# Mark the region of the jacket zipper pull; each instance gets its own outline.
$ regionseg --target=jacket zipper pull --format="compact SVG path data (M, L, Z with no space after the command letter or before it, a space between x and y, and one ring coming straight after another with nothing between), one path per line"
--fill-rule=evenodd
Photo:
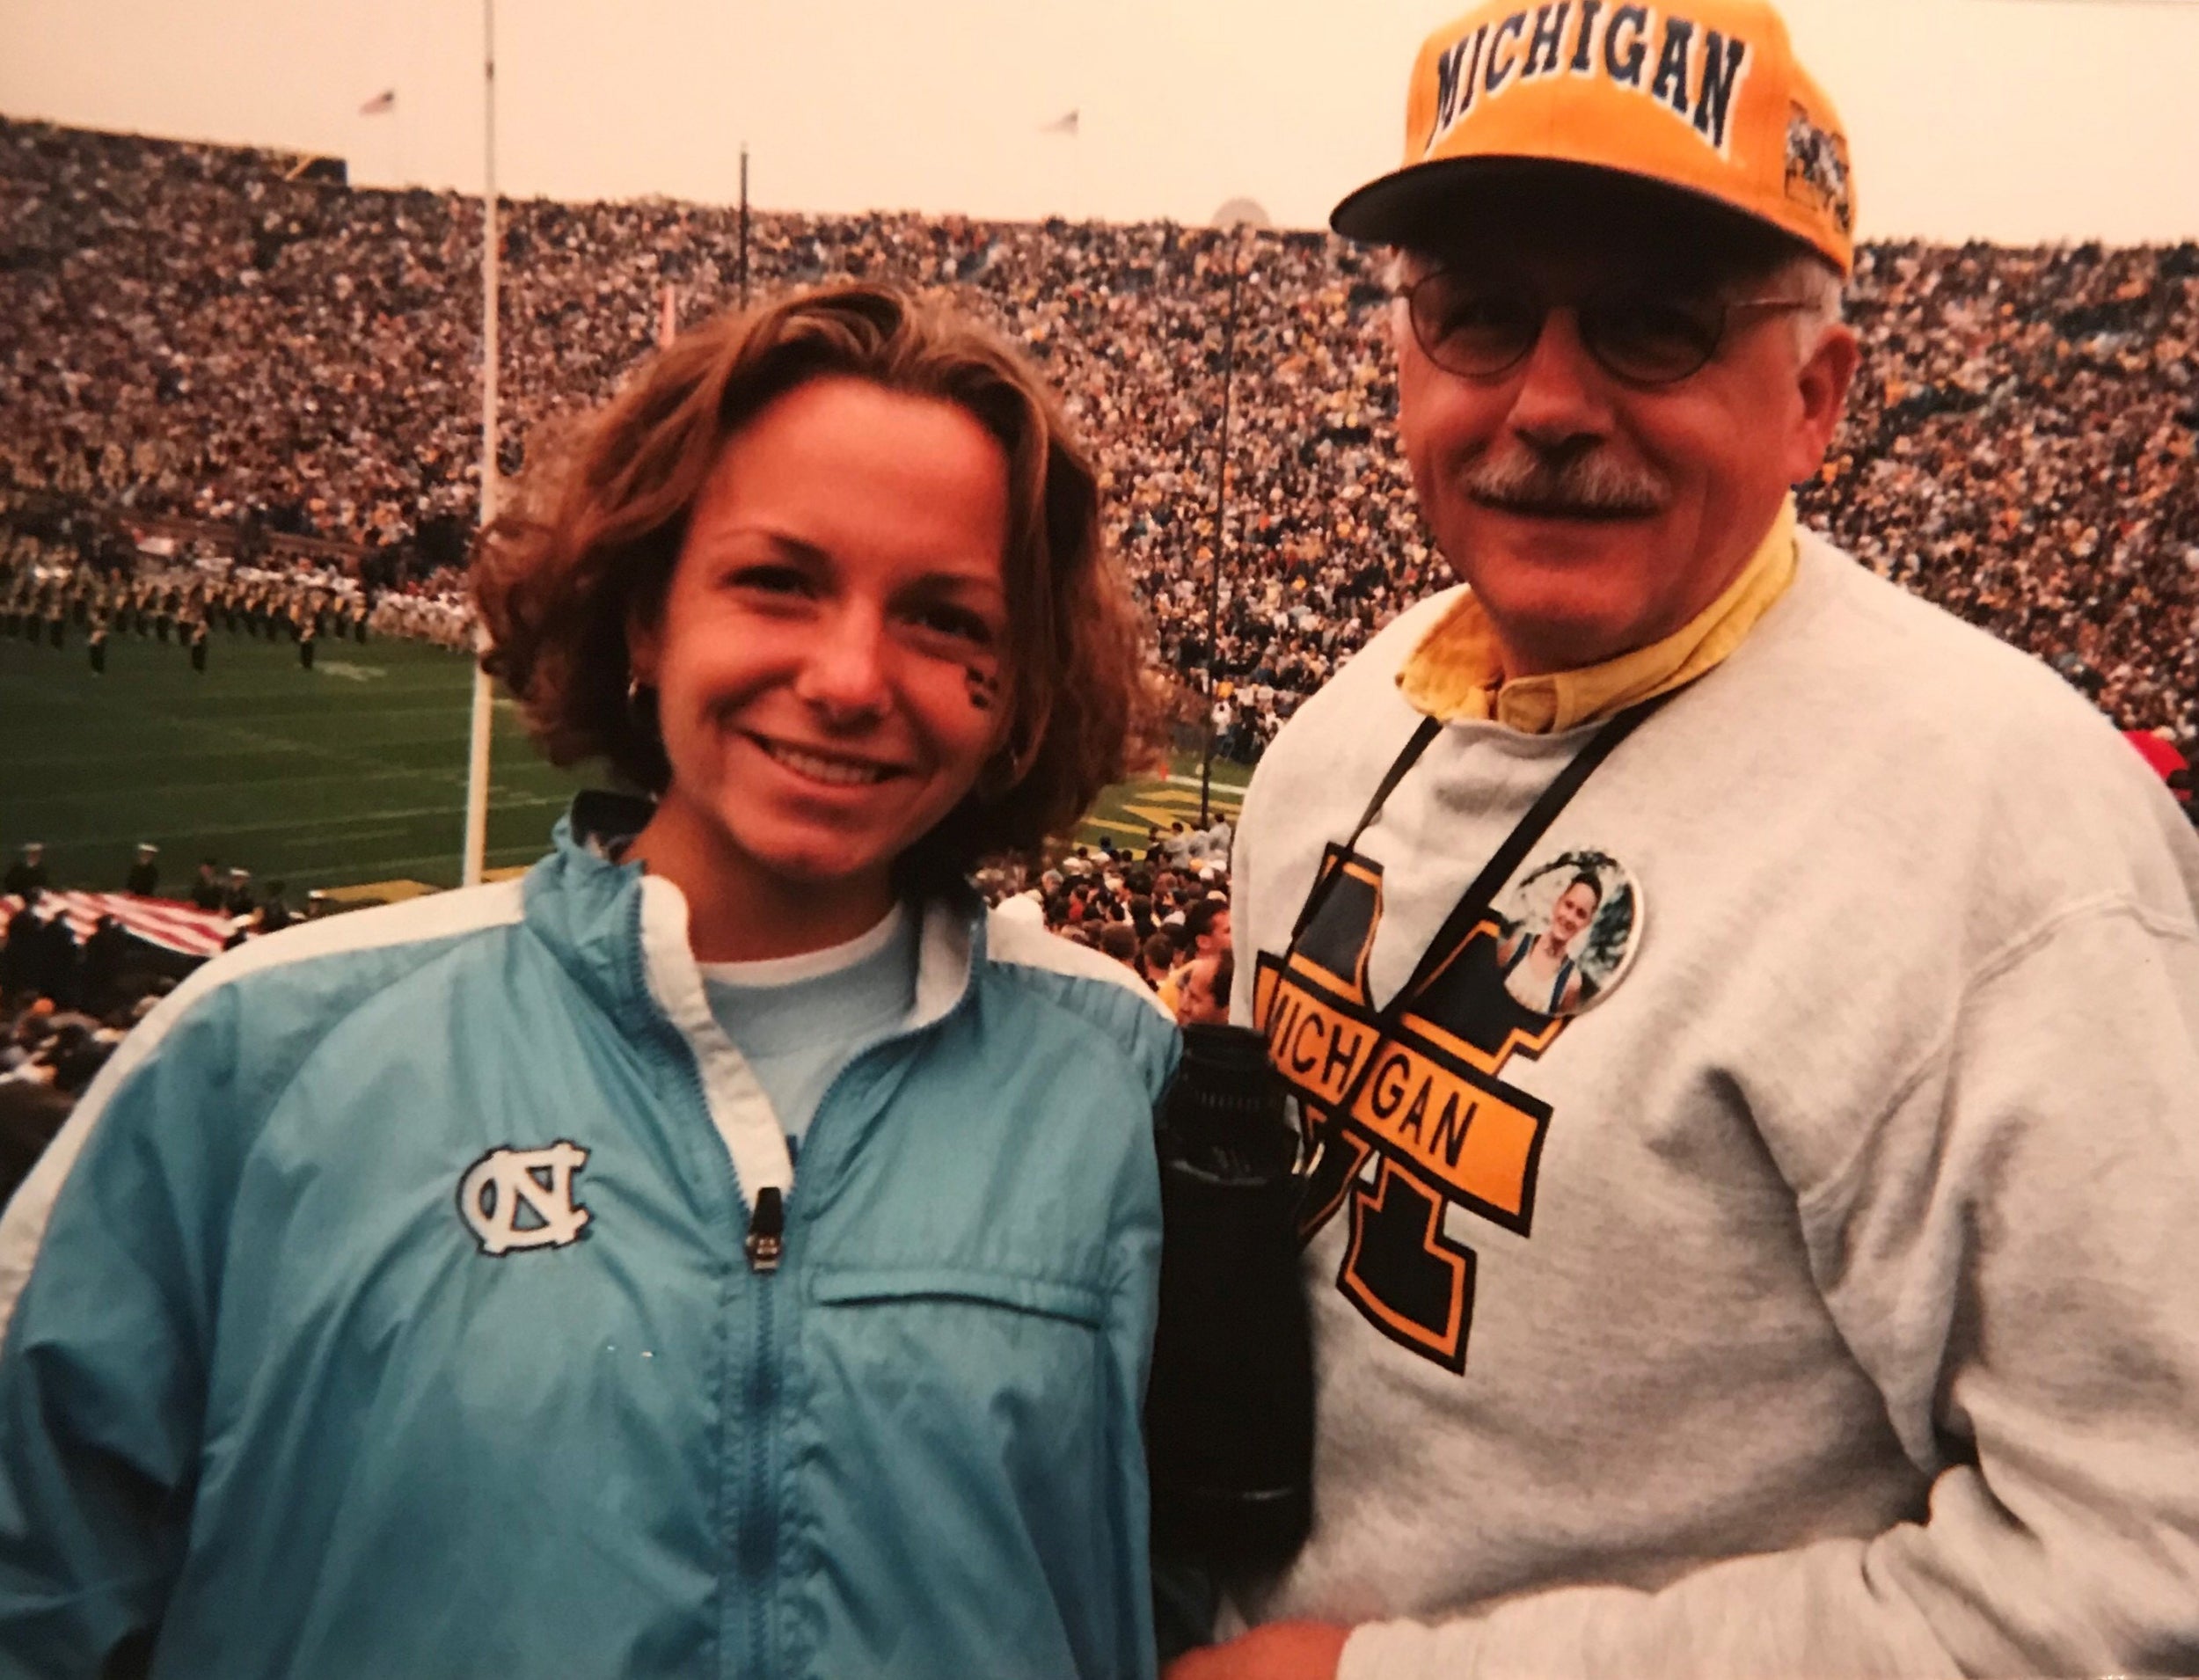
M765 1187L758 1190L745 1242L745 1250L752 1272L762 1274L776 1272L780 1263L784 1244L785 1215L782 1192L776 1187Z

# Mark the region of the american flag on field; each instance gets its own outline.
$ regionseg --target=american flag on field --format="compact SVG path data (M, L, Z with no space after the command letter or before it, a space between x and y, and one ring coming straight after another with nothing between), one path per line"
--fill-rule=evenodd
M203 959L219 953L232 935L235 919L224 913L202 910L182 902L119 893L49 891L41 897L41 904L65 916L80 943L90 938L101 917L113 917L133 937L185 956ZM0 900L10 917L21 907L22 900L11 896Z

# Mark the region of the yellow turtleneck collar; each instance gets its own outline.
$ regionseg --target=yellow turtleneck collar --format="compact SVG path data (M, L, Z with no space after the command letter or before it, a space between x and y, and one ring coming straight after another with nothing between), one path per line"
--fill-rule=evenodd
M1554 734L1600 719L1687 683L1723 661L1793 583L1797 567L1797 512L1790 496L1755 552L1727 590L1685 626L1656 643L1584 668L1507 680L1495 630L1471 590L1429 630L1396 676L1399 688L1414 708L1444 723L1488 719L1527 734Z

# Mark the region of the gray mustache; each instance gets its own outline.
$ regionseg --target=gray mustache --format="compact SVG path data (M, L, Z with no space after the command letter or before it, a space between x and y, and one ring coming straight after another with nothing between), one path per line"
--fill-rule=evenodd
M1559 464L1529 454L1483 460L1463 474L1464 486L1473 496L1499 503L1526 507L1541 513L1602 515L1655 513L1664 506L1668 492L1661 478L1647 470L1628 468L1603 454L1590 454Z

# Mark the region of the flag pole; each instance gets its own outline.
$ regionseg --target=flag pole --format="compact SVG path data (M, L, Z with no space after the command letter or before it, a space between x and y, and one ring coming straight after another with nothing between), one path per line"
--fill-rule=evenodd
M495 169L495 107L493 0L484 0L485 172L483 200L482 455L480 470L479 523L485 531L496 517L498 470L499 278L500 245ZM476 661L472 683L461 885L479 885L483 875L493 719L493 689L482 663L483 633L477 626Z
M1219 446L1216 460L1213 549L1210 570L1203 694L1205 715L1202 749L1200 826L1209 827L1216 727L1220 600L1227 524L1231 414L1239 294L1244 267L1244 229L1260 230L1269 225L1268 215L1256 201L1242 198L1229 201L1216 212L1213 225L1222 231L1229 263L1229 294L1224 340L1224 361Z
M744 142L740 150L740 182L738 291L740 307L746 309L749 300L749 150Z
M1237 237L1233 228L1227 236L1231 245L1228 302L1224 338L1224 364L1216 473L1214 537L1207 625L1200 807L1200 828L1209 828L1213 760L1216 743L1216 671L1218 655L1221 577L1224 559L1231 398L1241 268L1237 248Z

